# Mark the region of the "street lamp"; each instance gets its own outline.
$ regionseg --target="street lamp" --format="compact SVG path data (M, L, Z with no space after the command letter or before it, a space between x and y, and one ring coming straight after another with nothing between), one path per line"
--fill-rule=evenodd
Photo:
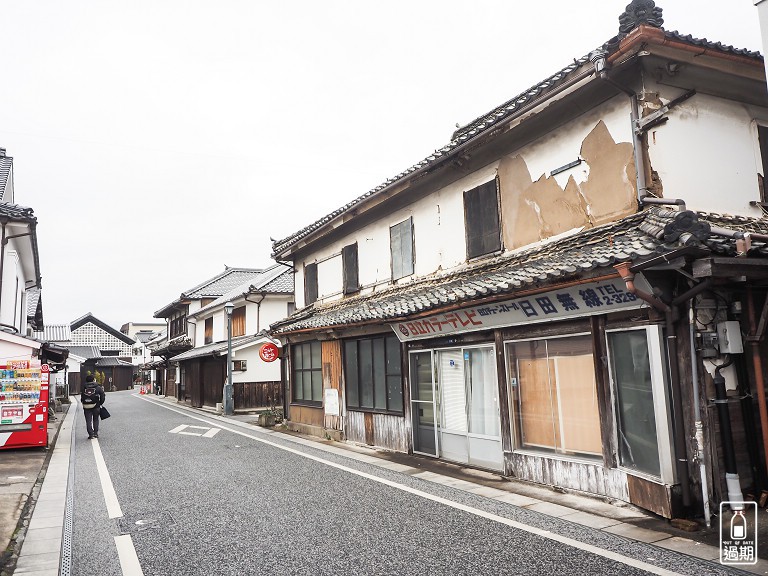
M227 317L227 377L224 389L224 411L225 415L232 415L234 412L232 374L232 344L231 331L232 313L235 305L230 301L227 301L224 306Z

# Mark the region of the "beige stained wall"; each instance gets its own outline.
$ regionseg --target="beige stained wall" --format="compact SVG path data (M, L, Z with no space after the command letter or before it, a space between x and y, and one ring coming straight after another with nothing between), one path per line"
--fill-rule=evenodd
M504 240L505 249L515 249L579 227L591 227L618 219L637 211L636 185L632 142L615 142L604 122L600 119L582 142L580 156L590 169L586 181L577 184L573 177L569 178L564 188L552 177L542 174L534 180L522 155L512 155L502 158L498 168Z

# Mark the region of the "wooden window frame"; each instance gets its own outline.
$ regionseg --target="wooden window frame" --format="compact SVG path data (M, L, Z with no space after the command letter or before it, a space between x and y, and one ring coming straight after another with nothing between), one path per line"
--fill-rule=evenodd
M464 206L466 249L467 259L469 260L501 251L502 247L501 234L501 223L499 205L498 180L494 179L464 192ZM493 199L489 198L493 193Z
M355 411L373 412L400 415L404 415L404 403L402 365L402 352L400 343L395 335L343 340L343 365L345 378L347 409ZM370 369L363 373L360 357L361 346L369 346L371 362ZM372 400L370 406L363 403L364 387L370 387L369 395ZM377 389L380 395L383 391L384 405L377 405ZM399 401L399 406L394 402L392 392L396 388ZM381 355L377 357L377 350Z
M397 280L414 274L415 268L415 248L413 219L412 216L390 227L391 278L393 282ZM408 237L404 238L403 231L407 231Z
M315 407L322 407L323 396L322 371L322 346L319 340L312 341L291 345L290 353L291 373L291 403L294 404ZM316 377L320 380L319 397L315 398L315 391L310 384L310 399L304 398L303 391L303 377L308 374L310 382ZM317 367L313 361L313 348L319 349ZM304 359L308 358L310 361L310 366L305 366L303 361L299 361L299 353ZM300 397L296 392L301 391ZM302 378L297 377L301 374ZM308 354L305 353L309 350Z
M246 306L240 306L233 310L231 319L232 323L232 337L244 336L246 333Z

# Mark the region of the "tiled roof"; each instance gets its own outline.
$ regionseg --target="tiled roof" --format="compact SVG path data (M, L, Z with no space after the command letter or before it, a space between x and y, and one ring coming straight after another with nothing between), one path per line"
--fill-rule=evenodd
M69 324L56 324L52 325L46 324L43 330L35 333L35 337L47 342L54 342L65 343L71 340L71 332Z
M274 241L272 251L274 257L341 215L351 210L362 202L423 169L432 167L444 161L466 143L480 135L486 133L501 122L506 121L555 87L561 84L590 61L589 54L575 59L562 69L490 111L455 131L451 141L414 165L334 211L282 240ZM665 36L692 45L750 58L763 59L760 53L744 49L740 49L703 39L696 39L689 35L664 31ZM619 37L614 37L598 48L602 50L615 50L618 46Z
M523 290L593 275L603 269L612 273L611 265L625 261L632 261L658 253L663 253L687 246L697 246L721 255L736 256L736 245L733 239L712 232L711 227L768 234L768 220L733 217L653 207L612 223L559 237L519 251L504 254L458 270L439 273L420 279L411 284L395 286L378 292L304 308L290 317L271 326L271 333L279 334L308 329L327 328L349 324L386 322L450 305L470 302L475 299L510 294ZM768 258L768 242L753 241L750 256Z
M100 357L95 363L95 367L104 367L127 366L131 366L133 365L129 362L122 360L117 357Z
M65 343L61 343L61 345L67 348L70 352L70 354L76 355L88 359L97 358L101 357L100 349L96 346L79 346L69 345Z
M187 298L198 298L217 297L222 295L249 279L256 277L264 271L257 269L234 268L227 268L224 272L182 293L182 297Z
M186 360L206 356L215 356L226 355L228 346L227 341L223 341L209 344L197 347L170 358L170 361L177 361ZM265 338L264 334L257 334L255 335L248 335L232 338L232 347L236 348Z
M9 179L10 173L13 163L12 157L2 155L0 158L0 198L2 198L6 188Z
M194 312L191 316L196 316L221 306L230 300L234 300L249 294L260 293L274 294L278 293L293 294L294 286L292 267L279 263L266 269L256 277L250 279L231 290L199 310Z
M157 310L154 314L156 318L171 311L183 300L192 299L213 298L217 298L231 291L240 285L258 276L265 271L261 269L241 268L234 268L226 267L224 271L194 287L182 292L179 298Z
M37 221L32 208L22 206L15 204L0 202L0 216L9 218L10 220L21 221L31 223L36 223Z

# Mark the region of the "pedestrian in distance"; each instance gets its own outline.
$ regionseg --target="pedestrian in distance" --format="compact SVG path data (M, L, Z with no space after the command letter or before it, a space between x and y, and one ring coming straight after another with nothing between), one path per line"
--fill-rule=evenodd
M96 382L93 375L88 375L80 399L83 406L87 430L89 439L98 438L100 415L100 407L105 403L105 393L103 387Z

